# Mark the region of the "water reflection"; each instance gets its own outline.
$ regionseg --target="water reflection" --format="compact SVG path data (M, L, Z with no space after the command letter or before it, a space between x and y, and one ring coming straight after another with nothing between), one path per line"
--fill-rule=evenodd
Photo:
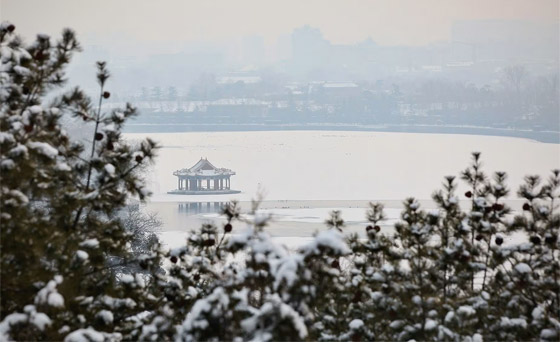
M204 213L220 213L227 202L186 202L184 203L178 203L178 212L182 214L190 215L194 215Z

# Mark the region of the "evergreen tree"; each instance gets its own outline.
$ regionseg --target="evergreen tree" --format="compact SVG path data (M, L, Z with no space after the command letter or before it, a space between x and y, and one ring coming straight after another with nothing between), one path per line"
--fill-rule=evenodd
M100 88L99 99L96 105L77 87L47 101L47 93L65 84L64 71L73 53L80 49L73 30L65 29L56 44L47 35L38 35L35 41L26 47L14 33L15 26L4 22L0 27L1 70L0 75L1 180L0 213L2 221L1 281L3 332L14 339L31 340L59 340L69 333L84 334L106 333L108 337L125 336L130 328L126 319L151 307L144 295L144 278L138 275L116 273L115 266L131 262L130 243L133 238L117 215L131 195L143 199L148 193L135 170L152 159L156 145L150 140L143 141L138 148L132 148L122 139L121 130L125 121L137 113L132 106L109 112L102 111L102 102L111 96L105 88L109 74L103 61L97 64L97 78ZM86 152L82 144L71 140L60 123L62 115L72 115L91 125L91 144Z

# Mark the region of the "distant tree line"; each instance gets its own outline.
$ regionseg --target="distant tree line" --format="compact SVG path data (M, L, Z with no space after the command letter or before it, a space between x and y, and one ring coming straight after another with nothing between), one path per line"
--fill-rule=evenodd
M144 88L136 101L174 102L178 104L172 113L184 113L185 116L171 117L171 121L190 123L208 122L213 123L326 123L399 124L463 125L560 131L560 91L557 72L546 76L532 76L524 66L516 65L503 68L496 75L496 84L476 85L462 81L455 81L442 77L419 81L400 81L386 86L381 82L356 82L354 88L325 88L322 82L292 83L285 77L270 72L261 74L259 83L247 83L240 81L229 83L220 83L213 74L203 74L191 86L187 93L181 95L174 86L165 90L159 87ZM254 99L264 102L258 106L226 104L215 105L210 102L226 99ZM186 113L180 106L181 102L204 101L211 103ZM158 123L148 112L137 120L148 123ZM164 114L168 105L162 106L155 112Z

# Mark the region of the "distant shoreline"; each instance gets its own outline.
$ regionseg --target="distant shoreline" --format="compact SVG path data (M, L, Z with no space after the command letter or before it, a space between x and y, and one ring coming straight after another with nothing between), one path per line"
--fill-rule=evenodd
M124 130L125 133L153 133L208 132L231 132L254 131L300 131L304 130L313 131L355 131L378 132L418 133L441 134L457 134L491 136L523 138L532 140L543 143L560 144L560 132L554 131L543 131L521 130L502 128L471 126L450 126L428 125L366 125L338 124L278 125L256 124L138 124L132 123L127 125Z
M259 209L305 209L328 208L369 208L369 203L382 203L385 208L393 208L400 209L404 208L404 200L390 200L386 199L370 200L289 200L264 200L260 202ZM183 198L172 201L161 201L149 199L144 205L149 207L184 205L195 204L204 205L218 203L222 205L226 203L231 202L231 198L208 197L203 200L199 200L195 197L186 196ZM502 201L515 210L521 210L524 200L520 198L508 197ZM423 209L433 209L437 208L437 204L431 199L417 199ZM241 200L236 202L243 211L249 211L252 207L253 201ZM462 199L458 201L462 207L467 208L471 207L472 200L466 199Z
M366 214L370 202L382 203L385 209L386 219L379 223L383 231L390 234L394 231L394 224L400 217L400 213L403 208L403 201L393 200L367 201L359 200L265 200L260 203L259 209L272 214L272 218L266 229L274 237L311 237L315 232L325 229L324 220L328 218L328 212L332 210L340 210L345 223L345 232L349 233L355 233L361 236L365 236ZM163 223L162 233L171 234L175 232L184 233L205 223L211 222L219 226L226 220L220 213L219 207L214 206L213 203L226 204L227 200L219 202L210 201L196 202L192 201L168 202L154 202L150 201L140 206L144 212L157 212ZM507 199L503 202L515 211L522 211L523 199ZM430 210L438 208L432 200L419 200L422 210ZM241 201L237 203L244 214L252 209L252 203L248 201ZM470 210L471 200L460 200L459 203L463 210ZM183 239L183 236L175 236L168 241L175 241Z

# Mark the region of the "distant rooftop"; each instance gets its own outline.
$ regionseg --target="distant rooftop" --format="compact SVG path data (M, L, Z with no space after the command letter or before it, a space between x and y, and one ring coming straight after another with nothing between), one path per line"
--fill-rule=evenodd
M176 176L228 176L235 175L235 172L229 169L223 168L216 168L213 164L209 162L207 158L201 158L195 165L190 168L181 169L174 172L173 174Z

